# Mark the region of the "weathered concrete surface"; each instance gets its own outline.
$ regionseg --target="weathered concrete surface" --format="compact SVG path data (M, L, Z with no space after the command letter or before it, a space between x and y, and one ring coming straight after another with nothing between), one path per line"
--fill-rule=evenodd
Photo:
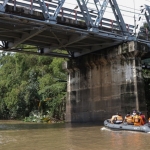
M68 72L68 81L66 115L66 122L88 122L92 121L94 122L99 121L103 121L118 111L124 115L129 111L136 109L146 113L145 97L143 80L141 74L142 67L141 66L141 56L148 51L146 45L142 45L139 43L133 42L128 43L124 43L121 45L92 54L75 59L70 61L66 64L66 68Z

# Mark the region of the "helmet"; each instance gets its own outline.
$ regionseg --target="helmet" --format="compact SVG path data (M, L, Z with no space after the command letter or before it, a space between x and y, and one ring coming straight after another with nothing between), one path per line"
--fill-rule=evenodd
M133 115L136 115L136 112L138 111L134 110L133 111Z
M133 109L133 113L136 113L138 111L134 110Z
M142 115L142 112L139 112L139 115Z

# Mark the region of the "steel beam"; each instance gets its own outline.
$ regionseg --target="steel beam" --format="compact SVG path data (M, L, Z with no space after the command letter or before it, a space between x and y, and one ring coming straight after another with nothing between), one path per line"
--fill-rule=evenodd
M145 7L147 11L147 12L145 10L145 15L147 22L147 23L149 27L150 30L150 6L145 5ZM146 13L148 12L148 14Z
M101 47L103 46L95 46L91 47L91 49L84 51L80 52L76 52L74 53L74 57L78 57L86 54L95 52L102 49L107 48L111 46L114 46L119 44L123 42L115 41L117 42L114 42L105 46Z
M93 20L92 20L89 12L86 4L84 0L77 0L79 6L83 16L86 24L88 28L92 27L93 25ZM82 2L82 3L81 4L81 2Z
M45 20L47 20L51 19L51 17L49 13L48 8L47 8L45 3L44 0L38 0L40 6L42 10Z
M117 0L109 0L109 2L113 11L114 14L117 22L119 26L121 31L122 31L122 34L128 36L129 34L127 30L126 25L123 18L118 5L116 1Z
M0 11L5 12L5 7L9 0L4 0L3 4L0 4Z
M78 48L82 49L82 47L91 47L98 46L102 47L103 46L107 46L111 44L109 43L113 43L113 41L111 42L102 42L104 41L97 43L92 43L90 44L86 43L82 44L78 44L67 46L70 47L80 47Z
M23 34L21 38L18 40L14 41L13 45L10 47L9 48L9 49L14 48L20 44L21 44L29 39L42 32L48 28L46 27L42 27L44 28L40 28L39 30L34 30L29 33L27 33Z
M100 30L100 31L96 33L96 32L87 31L83 29L72 27L59 24L52 24L49 22L47 22L35 19L24 17L23 16L11 15L11 18L15 19L17 22L17 19L19 23L20 19L25 20L30 23L34 23L38 25L42 25L40 26L44 25L53 26L53 28L56 28L56 30L62 31L66 33L67 32L71 34L71 33L75 33L79 34L83 33L84 34L93 34L97 35L98 39L100 37L106 37L120 40L124 40L125 38L121 35L110 32ZM0 12L0 15L2 15L7 18L11 21L10 16L10 14L5 14L7 13Z
M87 35L79 35L77 36L71 36L69 40L65 45L66 46L68 46L69 45L77 42L87 38L89 36Z
M1 51L10 52L24 53L27 54L39 55L42 56L40 55L45 56L59 57L62 58L70 58L71 56L66 54L60 53L56 53L52 52L47 54L42 53L38 51L38 52L29 51L25 50L24 52L24 50L20 48L16 49L11 49L7 50L3 48L0 48Z
M137 21L137 24L134 29L135 31L135 37L137 38L139 35L140 30L142 22L142 20L145 14L146 19L149 19L147 18L146 9L146 4L144 9L143 7L141 10L141 12Z
M101 6L101 5L99 0L94 0L94 1L97 11L99 11L99 9L97 5L98 1L100 6Z
M50 49L50 51L57 49L59 49L63 47L63 48L67 47L67 46L82 40L88 37L87 35L82 35L80 36L71 36L69 40L65 43L61 45L61 44L56 46L52 46Z
M101 6L100 10L98 10L98 15L94 23L94 26L97 27L98 27L102 19L106 9L109 2L109 0L104 0L102 5Z
M65 1L66 0L59 0L58 6L57 7L55 11L53 17L55 21L57 17Z
M57 17L65 1L66 0L59 0L58 5L56 9L57 10L55 10L53 15L51 15L49 11L51 10L48 9L48 5L47 7L44 0L38 0L39 4L41 7L45 20L47 20L56 22Z

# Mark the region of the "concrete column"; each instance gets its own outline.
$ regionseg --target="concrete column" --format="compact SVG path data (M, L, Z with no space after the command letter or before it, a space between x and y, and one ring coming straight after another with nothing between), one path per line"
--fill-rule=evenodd
M91 54L86 55L79 58L73 59L67 62L66 68L68 72L68 85L67 94L66 117L66 122L90 122L103 121L106 119L111 117L114 113L119 112L125 115L129 111L136 109L146 113L145 97L143 80L141 74L142 67L141 66L141 58L142 54L146 52L147 48L146 45L142 45L138 43L134 42L124 43L118 46L107 49Z

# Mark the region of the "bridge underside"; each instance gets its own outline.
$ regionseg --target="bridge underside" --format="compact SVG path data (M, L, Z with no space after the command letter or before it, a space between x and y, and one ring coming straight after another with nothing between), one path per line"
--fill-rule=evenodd
M137 38L134 33L134 25L125 24L119 10L115 4L112 5L112 1L116 3L115 0L110 1L112 7L117 20L112 20L101 17L104 15L99 12L99 18L95 12L89 11L90 14L88 16L88 10L85 14L85 11L74 11L68 8L62 7L64 0L61 0L61 3L56 4L56 2L51 1L49 2L47 1L41 5L40 1L30 1L28 0L20 2L18 0L15 2L7 0L0 0L0 41L2 41L0 48L0 50L32 54L71 58L77 57L97 51L120 44L124 42L132 41L136 41L149 44L149 35L143 31L139 32L139 37ZM95 19L97 26L92 26ZM90 19L90 24L88 24L88 19L86 22L85 18ZM43 5L49 5L48 10ZM30 48L24 45L32 45ZM42 11L42 7L46 9ZM50 17L47 20L47 15ZM63 50L65 51L57 51L59 50ZM46 10L48 13L46 14ZM54 12L54 16L52 15ZM53 10L56 9L56 11Z
M127 43L124 43L118 46L103 50L99 52L80 57L68 62L65 66L68 72L68 90L67 103L66 122L74 122L103 121L111 117L114 113L119 112L123 115L130 111L134 109L142 111L146 114L147 110L145 100L144 86L142 77L141 73L142 69L141 61L141 57L147 53L148 49L147 45L135 42L131 42Z
M0 12L0 40L5 42L1 48L1 50L17 52L34 54L41 55L48 55L60 57L77 57L89 53L109 47L116 45L123 41L121 34L120 36L118 31L118 36L116 36L116 33L109 33L111 29L108 29L102 26L103 30L101 32L95 33L85 30L87 28L85 23L82 21L75 21L71 19L59 17L57 19L57 23L49 22L45 22L43 19L43 14L39 13L35 15L31 15L23 13L21 14L21 10L12 14L10 10L12 9L10 6L6 9L7 13ZM24 44L33 46L31 49L28 49L23 46ZM66 51L61 53L59 53L56 51L59 49ZM22 16L18 16L19 13Z

